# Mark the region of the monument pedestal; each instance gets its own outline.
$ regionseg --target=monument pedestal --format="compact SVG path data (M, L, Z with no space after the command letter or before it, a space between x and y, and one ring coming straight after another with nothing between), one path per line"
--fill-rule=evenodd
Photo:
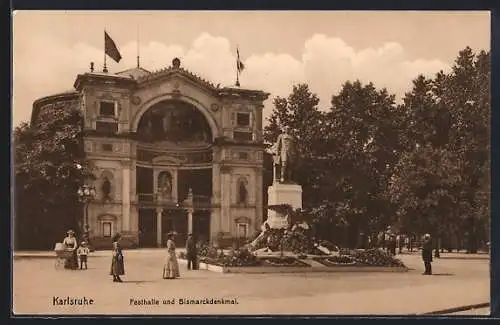
M294 210L297 209L302 208L302 186L295 184L275 183L268 188L268 206L279 205L290 205ZM287 217L277 212L272 210L268 210L268 223L271 228L284 228L288 226L288 222Z

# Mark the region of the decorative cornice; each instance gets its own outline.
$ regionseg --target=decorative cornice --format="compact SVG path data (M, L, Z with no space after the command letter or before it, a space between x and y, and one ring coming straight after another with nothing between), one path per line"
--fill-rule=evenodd
M228 87L223 87L218 93L219 96L222 97L234 99L244 99L260 101L265 101L271 94L260 90L254 90L238 88Z
M214 140L214 145L219 146L241 146L259 148L265 148L265 144L263 142L247 141L240 141L228 138L229 137L219 137Z
M157 80L173 75L179 75L184 77L194 82L203 86L209 90L215 92L217 92L220 88L216 87L214 84L195 74L181 67L170 66L160 70L153 71L151 74L139 77L137 81L139 85L145 83Z
M124 168L128 168L126 167L130 168L132 163L130 160L121 160L120 162L122 167Z
M84 85L88 84L95 85L118 85L126 87L131 87L137 84L135 80L130 78L117 75L109 74L86 73L84 74L78 74L73 86L75 89L80 90L82 89Z
M220 171L222 174L226 174L230 173L233 169L233 167L225 165L221 165L220 167Z

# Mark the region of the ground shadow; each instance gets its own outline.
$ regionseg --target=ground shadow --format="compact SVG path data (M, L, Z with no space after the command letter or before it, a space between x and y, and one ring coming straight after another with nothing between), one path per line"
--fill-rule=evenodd
M432 276L453 276L456 274L450 273L433 273Z
M142 280L123 280L122 283L133 283L137 284L148 283L152 283L156 281Z

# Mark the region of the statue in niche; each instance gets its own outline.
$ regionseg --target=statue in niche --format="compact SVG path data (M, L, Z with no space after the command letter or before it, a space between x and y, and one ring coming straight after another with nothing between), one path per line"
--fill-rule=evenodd
M162 172L159 174L158 181L158 190L160 194L164 197L170 197L172 193L172 178L169 172Z
M101 187L101 188L103 195L103 201L111 200L110 193L111 195L111 183L108 177L104 177Z
M242 179L239 183L238 201L236 202L239 204L246 204L247 202L248 192L246 188L246 182L243 180Z

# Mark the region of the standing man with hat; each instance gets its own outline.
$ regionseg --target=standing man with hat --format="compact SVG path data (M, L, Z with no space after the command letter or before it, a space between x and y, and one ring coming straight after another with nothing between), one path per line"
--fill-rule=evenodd
M433 261L432 252L433 251L432 242L430 234L425 234L424 237L424 241L422 249L422 257L424 262L425 270L423 274L424 275L432 275L432 269L431 262Z
M186 242L186 250L187 266L188 270L192 270L190 269L196 270L197 268L197 255L196 242L193 236L194 235L190 233Z

